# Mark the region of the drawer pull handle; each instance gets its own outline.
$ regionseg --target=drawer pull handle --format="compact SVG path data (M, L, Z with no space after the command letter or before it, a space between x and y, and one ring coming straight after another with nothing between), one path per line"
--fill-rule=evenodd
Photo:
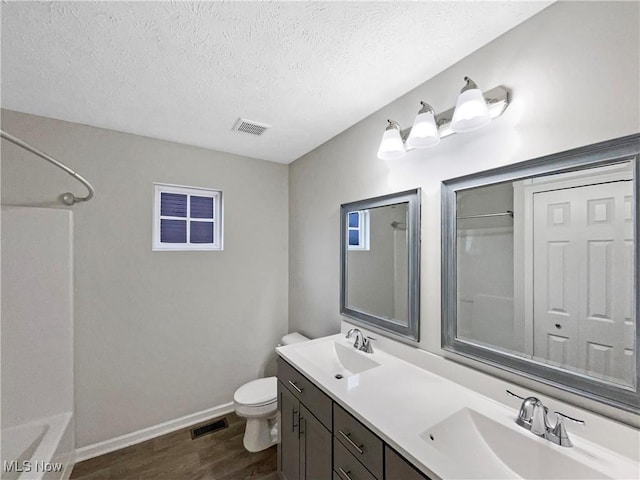
M303 389L299 388L294 382L290 381L287 382L299 393L302 393Z
M298 421L299 423L299 412L294 409L292 409L292 432L295 432L295 429L299 427L299 426L300 425L296 424L296 415L298 415Z
M357 450L360 454L364 454L363 448L362 450L363 445L358 445L355 443L353 441L350 437L351 433L346 434L341 430L339 430L339 433L348 441L351 446Z
M340 474L345 478L348 480L352 480L352 479L349 474L350 472L350 470L349 470L345 472L340 466L338 469Z

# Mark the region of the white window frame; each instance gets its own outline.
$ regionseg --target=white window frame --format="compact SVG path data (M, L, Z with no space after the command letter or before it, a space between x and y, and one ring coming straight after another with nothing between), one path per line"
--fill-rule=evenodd
M154 183L153 220L152 247L152 251L223 251L223 192L219 190L207 188L158 183ZM191 222L207 222L207 219L197 218L191 218L190 213L191 204L190 199L192 195L196 196L214 198L214 204L213 220L214 226L214 243L190 243L190 226ZM164 243L160 241L160 231L161 219L167 219L182 220L186 221L187 239L187 243ZM187 195L187 213L186 217L161 216L161 193L171 193Z
M366 251L370 250L370 238L369 225L370 221L369 210L360 210L356 211L348 212L346 218L347 226L346 224L347 232L347 250L353 250ZM349 231L358 229L359 233L358 237L359 239L359 245L349 245ZM349 227L349 214L358 212L358 227Z

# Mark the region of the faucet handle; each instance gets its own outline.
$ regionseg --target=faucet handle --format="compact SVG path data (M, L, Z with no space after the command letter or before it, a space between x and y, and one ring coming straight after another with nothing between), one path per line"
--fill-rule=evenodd
M361 349L363 351L367 353L373 353L373 348L371 344L371 341L376 341L377 339L373 337L369 336L367 336L364 340L363 338L363 343Z
M555 412L557 419L556 423L552 430L548 434L547 438L554 443L566 447L572 447L573 444L569 437L564 424L564 418L568 419L573 422L584 425L586 423L582 420L576 419L560 412Z
M556 411L555 413L558 417L558 420L565 418L573 422L578 424L585 425L585 421L571 417L571 416Z
M521 400L525 400L525 397L523 397L514 393L507 389L506 392L508 394L511 396L512 396Z

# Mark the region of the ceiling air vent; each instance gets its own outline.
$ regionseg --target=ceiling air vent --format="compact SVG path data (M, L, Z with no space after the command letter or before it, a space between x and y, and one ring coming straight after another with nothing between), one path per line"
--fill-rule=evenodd
M258 136L263 134L266 129L270 128L270 125L250 120L239 118L233 128L233 130L249 134Z

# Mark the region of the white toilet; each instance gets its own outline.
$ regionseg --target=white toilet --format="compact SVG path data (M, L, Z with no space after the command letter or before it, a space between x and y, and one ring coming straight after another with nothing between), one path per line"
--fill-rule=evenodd
M277 398L277 377L268 377L251 381L238 388L234 395L234 405L236 414L247 419L243 442L246 449L251 452L256 452L266 449L278 442ZM301 334L293 332L284 336L281 341L281 346L310 340Z

